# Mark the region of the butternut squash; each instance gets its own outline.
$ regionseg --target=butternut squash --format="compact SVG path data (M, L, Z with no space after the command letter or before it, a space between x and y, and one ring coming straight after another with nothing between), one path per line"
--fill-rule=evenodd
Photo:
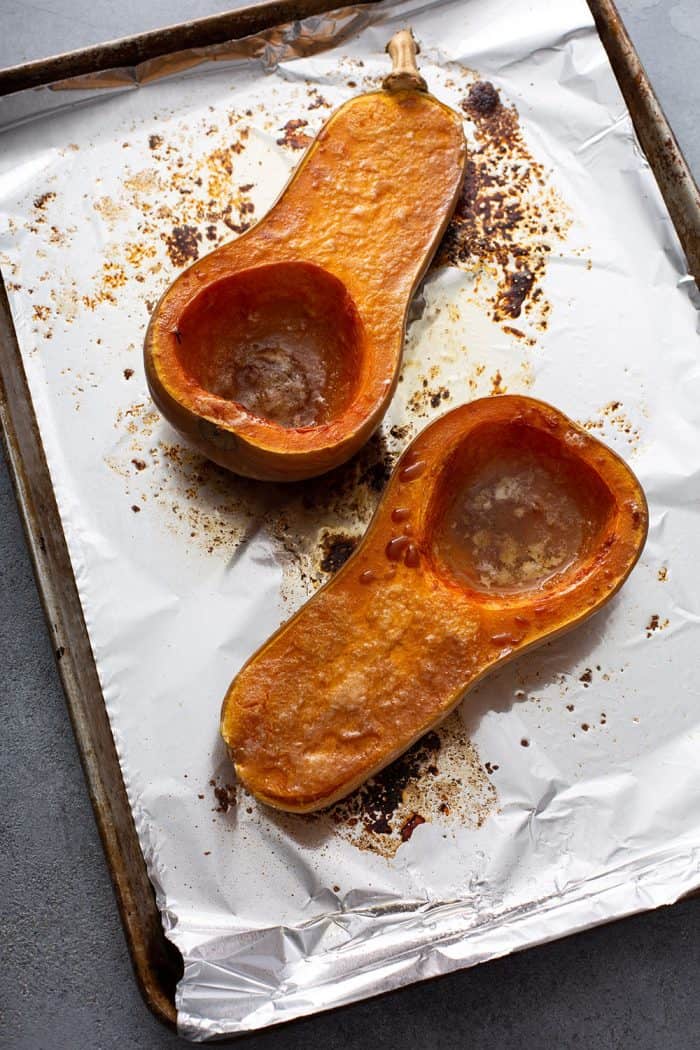
M160 411L190 443L218 464L240 474L267 480L297 480L326 472L349 458L365 443L383 417L397 382L409 304L453 212L464 174L466 150L461 120L456 113L430 95L415 65L415 45L409 31L402 31L389 44L395 66L380 91L357 96L338 108L320 132L274 206L258 224L237 239L218 248L183 272L163 295L153 313L145 341L145 369L151 393Z
M451 411L427 427L399 460L375 515L359 547L337 574L251 658L232 682L223 704L221 730L241 781L259 800L284 810L304 812L330 805L380 770L446 717L480 679L516 656L582 623L616 593L634 566L645 541L648 517L644 493L630 469L616 454L551 406L529 398L509 395L481 399Z

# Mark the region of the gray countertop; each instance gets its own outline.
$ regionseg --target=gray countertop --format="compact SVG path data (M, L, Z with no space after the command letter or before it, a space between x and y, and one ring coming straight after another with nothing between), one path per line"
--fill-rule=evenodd
M104 1050L185 1045L150 1016L137 990L76 750L7 471L0 460L0 639L3 814L0 818L0 941L4 966L0 986L0 1046L13 1050ZM577 1047L594 1050L682 1050L700 1045L700 899L642 915L346 1009L250 1038L246 1047L306 1047L309 1041L329 1049L410 1047L531 1050ZM52 0L48 3L0 0L0 67L235 7L211 0L125 0L115 5L103 0ZM622 0L620 10L696 178L700 175L700 0Z

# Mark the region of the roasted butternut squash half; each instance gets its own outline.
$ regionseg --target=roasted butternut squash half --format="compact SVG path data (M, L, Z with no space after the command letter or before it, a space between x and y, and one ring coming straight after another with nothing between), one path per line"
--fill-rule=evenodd
M345 461L365 443L384 415L397 381L409 304L452 214L464 174L466 150L461 120L456 113L430 95L414 63L415 47L410 31L403 31L389 44L395 65L382 90L352 98L333 114L309 149L276 204L254 228L196 262L176 279L154 309L145 342L145 369L151 393L160 411L185 438L211 460L242 475L274 481L296 480L323 473Z
M630 469L615 453L548 404L521 396L496 396L458 407L425 428L400 459L361 545L337 574L249 660L234 680L223 703L221 730L240 780L259 800L284 810L303 812L328 806L383 768L451 712L471 687L492 670L537 645L582 623L616 593L634 566L645 541L648 518L644 493Z

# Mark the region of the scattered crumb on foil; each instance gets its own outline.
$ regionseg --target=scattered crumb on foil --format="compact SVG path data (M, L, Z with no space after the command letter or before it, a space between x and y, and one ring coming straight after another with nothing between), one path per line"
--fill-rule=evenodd
M616 436L622 438L629 447L631 454L639 451L641 438L640 429L631 419L619 400L613 400L600 408L594 416L582 422L582 426L589 432L595 432L597 437L609 443L613 443Z

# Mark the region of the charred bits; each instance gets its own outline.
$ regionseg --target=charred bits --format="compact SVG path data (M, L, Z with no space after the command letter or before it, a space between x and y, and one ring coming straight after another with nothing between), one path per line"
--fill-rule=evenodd
M526 269L507 275L508 284L497 300L494 312L497 320L501 320L507 317L516 318L520 316L523 304L533 288L534 280L534 275Z
M434 731L427 734L403 755L375 777L370 780L346 800L338 804L332 811L333 820L338 823L353 817L362 823L367 831L382 835L390 835L394 830L394 818L403 801L404 792L408 785L426 773L429 767L434 768L434 759L441 747L440 736ZM419 823L426 822L421 816ZM413 827L407 837L413 832Z
M342 533L332 534L327 532L322 539L322 557L320 566L323 571L330 574L336 573L347 561L357 546L358 538Z
M213 792L217 805L214 812L223 813L227 813L229 809L235 806L237 801L236 788L233 784L218 785L214 779L211 779L209 783L213 790Z
M173 226L170 234L160 234L166 245L167 251L173 266L179 268L183 267L189 262L197 261L199 254L199 248L198 243L202 238L201 234L193 225Z
M301 118L288 120L282 129L284 133L282 137L276 140L278 145L289 147L295 150L305 149L312 141L312 137L306 133L300 130L308 125L308 121Z
M478 278L483 271L496 281L496 291L488 300L494 320L502 322L528 313L537 327L544 328L550 307L539 288L554 243L563 240L570 224L566 207L553 189L543 166L534 160L523 137L515 107L504 105L495 86L484 80L472 85L460 107L471 121L475 145L471 150L460 198L439 250L438 262L473 271Z
M498 93L491 82L485 81L477 81L470 89L467 99L461 103L462 109L475 119L491 116L501 105Z

